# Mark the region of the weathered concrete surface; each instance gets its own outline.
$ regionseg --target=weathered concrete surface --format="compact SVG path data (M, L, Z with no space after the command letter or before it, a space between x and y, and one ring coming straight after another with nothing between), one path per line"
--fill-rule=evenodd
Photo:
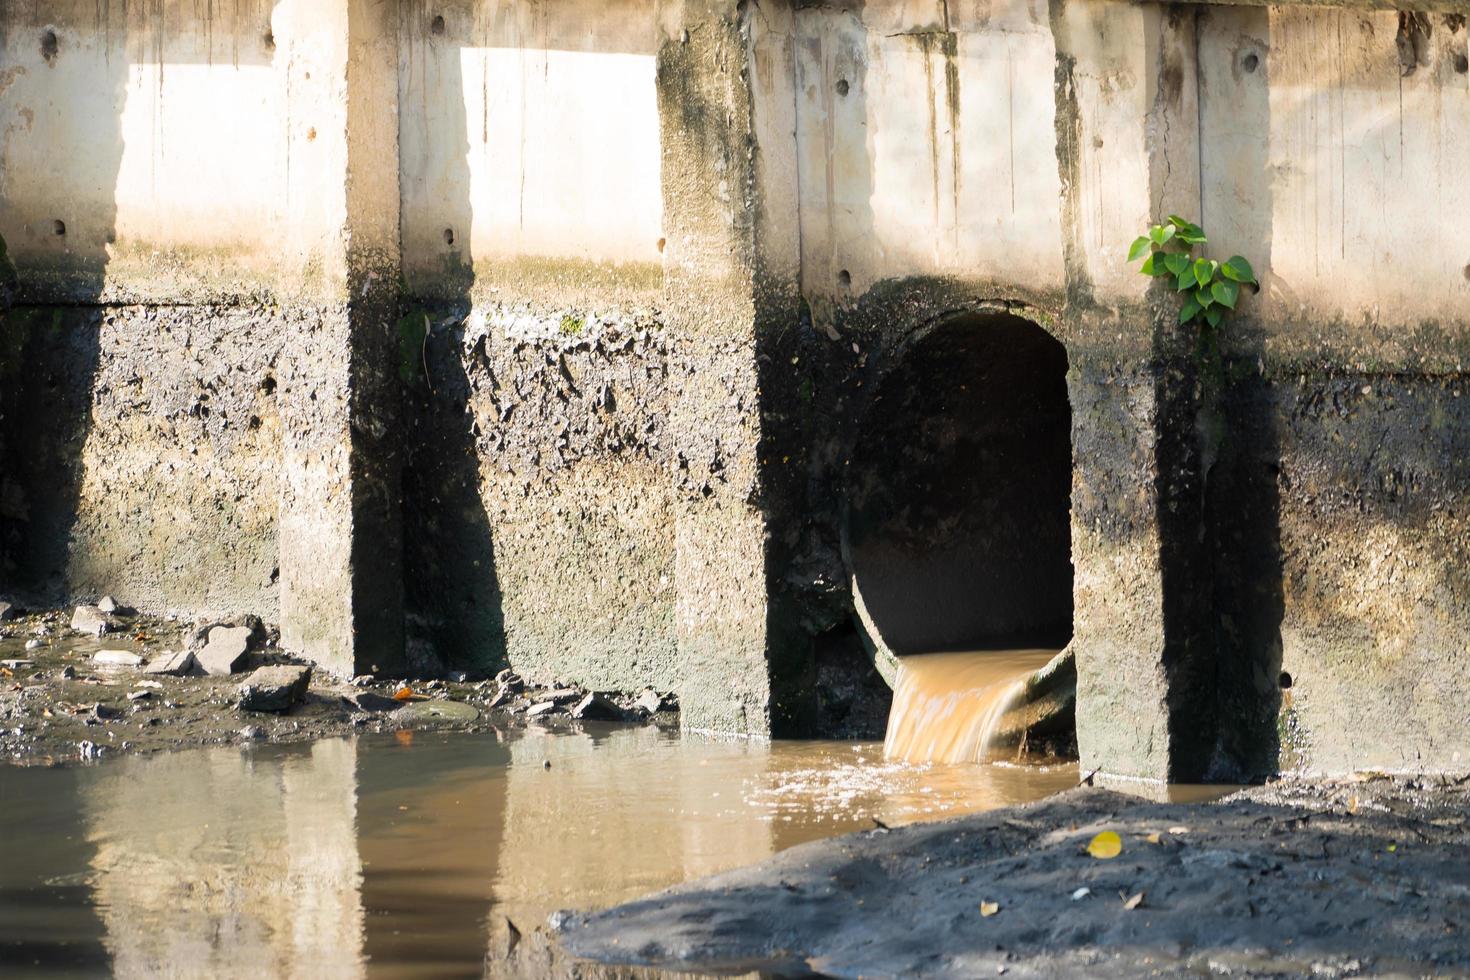
M1054 977L1193 976L1212 973L1305 977L1326 975L1457 975L1470 967L1462 934L1470 908L1467 898L1465 789L1379 780L1372 783L1280 784L1201 806L1158 805L1103 790L1078 789L1041 803L933 824L862 833L793 848L761 864L684 885L607 911L562 917L559 937L568 952L604 963L717 973L755 970L778 976L873 977ZM1108 829L1120 835L1124 851L1112 861L1093 858L1085 848L1094 835Z
M850 628L858 602L842 547L850 470L877 392L921 335L967 316L1004 314L1033 322L1065 348L1071 426L1070 549L1079 746L1085 766L1145 777L1255 776L1284 766L1465 768L1466 599L1462 382L1470 336L1466 189L1454 166L1470 140L1465 21L1453 7L1420 16L1349 7L1164 6L1095 0L740 5L709 0L243 3L225 11L21 0L0 13L0 229L20 270L0 352L3 586L87 599L107 591L153 612L256 614L280 623L286 644L336 672L516 669L605 689L677 691L691 728L803 731L868 672ZM1149 222L1176 211L1207 226L1213 255L1250 257L1265 288L1208 342L1173 326L1173 304L1125 265L1127 244ZM884 420L896 431L944 426L921 410Z

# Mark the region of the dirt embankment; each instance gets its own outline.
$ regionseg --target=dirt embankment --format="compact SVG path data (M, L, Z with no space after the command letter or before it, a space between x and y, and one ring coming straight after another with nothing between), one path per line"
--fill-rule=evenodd
M1470 826L1470 788L1464 780L1375 777L1344 781L1286 780L1207 804L1162 805L1099 789L1078 788L1040 803L934 824L867 832L794 848L756 866L697 881L605 912L560 917L559 940L570 953L604 963L710 973L756 971L775 976L888 977L1203 977L1470 976ZM1117 834L1122 851L1110 859L1089 853L1089 842L1109 831Z
M590 721L677 725L677 705L672 697L655 692L593 694L572 685L528 683L507 670L491 680L452 675L450 679L407 680L367 677L344 680L314 671L304 692L283 685L262 695L261 685L274 682L258 668L299 663L276 645L276 637L256 620L189 625L89 606L16 615L5 609L0 624L0 764L55 764L104 758L125 752L145 752L252 741L297 741L355 733L433 726L478 730L528 724L556 727ZM253 700L285 710L249 710L242 705L243 687L258 676Z

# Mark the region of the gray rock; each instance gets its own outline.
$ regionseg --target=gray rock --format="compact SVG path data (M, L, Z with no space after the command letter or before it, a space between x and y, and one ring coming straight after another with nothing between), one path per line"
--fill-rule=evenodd
M623 719L623 712L619 707L601 694L593 692L588 694L571 709L570 713L573 718L584 720L616 721Z
M75 608L70 625L73 630L87 635L100 636L116 626L114 619L95 605L80 605Z
M207 643L194 657L207 674L217 676L227 676L243 669L247 658L252 630L248 627L215 626L209 631Z
M526 717L537 717L546 715L558 709L559 705L554 701L548 700L531 705L526 712Z
M374 713L393 711L403 707L405 702L370 691L363 691L343 698L351 705L361 710Z
M136 690L130 692L127 696L129 701L135 702L150 699L153 693L149 690Z
M145 661L142 656L127 651L117 650L102 650L95 653L92 658L95 663L106 665L128 667L138 667L143 665Z
M38 639L29 639L24 645L24 649L28 651L38 649L44 645L42 641Z
M153 675L186 676L195 668L196 662L194 654L186 650L172 652L165 651L150 661L144 669L144 673Z
M479 716L478 709L462 702L447 700L430 700L409 703L395 717L410 722L466 723L475 721Z
M665 697L652 689L647 689L636 699L635 706L651 716L664 709Z
M96 604L96 608L105 614L110 615L117 613L120 607L116 601L112 596L108 595L101 598Z
M4 600L0 600L0 621L5 621L15 618L16 613L13 604Z
M122 718L125 712L122 709L99 703L93 706L91 716L97 720L102 721L116 720Z
M61 669L59 676L64 679L75 679L77 675L75 668L71 665L66 665Z
M266 736L265 730L259 726L253 725L249 725L238 730L238 734L242 739L251 741L261 739Z
M276 712L286 711L304 695L310 683L311 668L306 666L283 665L260 667L239 686L239 706L242 710Z
M524 689L524 680L510 668L504 668L496 674L495 681L499 687L512 693L517 693Z
M13 670L18 670L28 668L34 666L34 661L21 659L5 659L0 661L0 667L4 667Z
M544 698L558 704L563 704L577 701L583 698L584 692L578 689L570 688L563 688L549 691L543 695Z

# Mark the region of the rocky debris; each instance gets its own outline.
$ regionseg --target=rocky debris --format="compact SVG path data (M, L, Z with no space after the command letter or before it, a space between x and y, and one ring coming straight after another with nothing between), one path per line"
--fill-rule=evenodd
M248 627L214 626L208 631L206 644L194 655L197 663L207 674L215 676L227 676L243 669L246 663L253 630Z
M533 704L527 708L525 714L527 718L533 718L545 716L558 710L559 706L556 701L548 700Z
M465 723L477 720L480 712L471 705L456 701L436 699L409 703L394 717L398 720L410 723L436 722L443 723Z
M512 694L521 692L525 687L523 679L510 668L506 668L496 673L495 682L500 690Z
M110 721L119 719L124 716L125 712L121 709L108 705L99 702L92 707L90 717L98 721Z
M580 700L585 693L579 689L573 688L558 688L544 693L542 696L544 700L548 700L559 705L569 703Z
M624 716L622 710L606 697L596 692L589 693L570 710L571 717L579 720L614 721L621 720Z
M78 743L77 747L79 757L84 760L94 760L99 759L105 750L105 747L96 744L88 740L83 740Z
M96 605L84 605L76 606L70 624L71 629L80 633L93 636L100 636L116 627L116 620L110 615L104 612Z
M665 706L665 696L650 688L641 693L635 701L635 707L650 716L658 714Z
M311 676L311 668L306 666L281 665L260 667L239 686L239 706L242 710L272 712L284 712L304 696L309 685Z
M12 603L4 600L0 600L0 621L7 621L15 618L16 610Z
M146 662L142 656L127 651L117 650L102 650L95 653L92 658L95 663L103 665L126 667L140 667Z
M170 652L166 651L153 658L144 668L144 674L166 676L185 676L191 673L196 667L196 662L194 654L187 650Z
M352 706L360 710L372 713L376 713L393 711L403 707L406 702L370 691L363 691L350 695L344 696L343 700Z
M12 670L19 670L28 668L34 666L34 661L23 659L5 659L0 661L0 666Z

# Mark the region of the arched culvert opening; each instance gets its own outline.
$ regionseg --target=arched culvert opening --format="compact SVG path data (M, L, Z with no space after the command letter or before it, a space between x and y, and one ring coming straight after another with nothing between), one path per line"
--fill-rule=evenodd
M903 655L944 650L1066 646L1072 635L1072 567L1070 559L1071 415L1066 386L1067 358L1063 345L1034 323L1009 314L967 314L948 319L910 344L881 383L860 427L849 469L845 548L863 623L881 653Z

